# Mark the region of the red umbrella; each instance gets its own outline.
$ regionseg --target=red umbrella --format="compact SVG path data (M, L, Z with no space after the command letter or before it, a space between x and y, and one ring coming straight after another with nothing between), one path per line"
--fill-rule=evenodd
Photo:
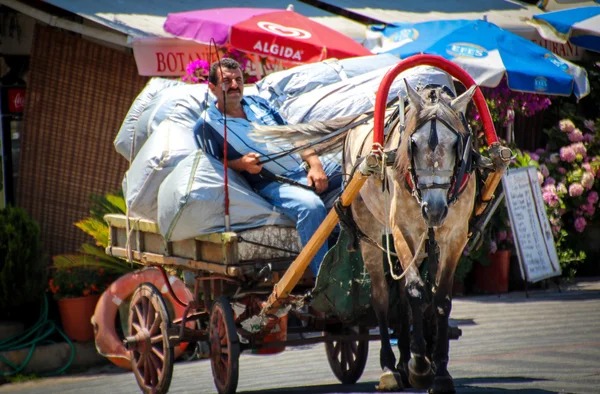
M340 59L351 57L371 55L371 52L351 38L293 11L272 9L248 8L222 8L169 14L164 25L166 31L180 38L189 39L208 44L213 38L219 46L228 43L234 48L246 52L297 63L306 63L319 61L332 57Z

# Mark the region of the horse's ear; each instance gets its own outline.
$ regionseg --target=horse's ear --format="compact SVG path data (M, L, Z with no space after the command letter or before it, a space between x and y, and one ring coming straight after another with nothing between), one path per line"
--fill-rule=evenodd
M477 86L474 84L466 91L458 97L452 100L449 106L454 110L459 113L464 113L468 105L471 100Z
M425 101L419 94L416 90L411 87L407 80L408 79L404 79L405 84L409 101L410 104L415 107L415 109L419 110L425 105Z

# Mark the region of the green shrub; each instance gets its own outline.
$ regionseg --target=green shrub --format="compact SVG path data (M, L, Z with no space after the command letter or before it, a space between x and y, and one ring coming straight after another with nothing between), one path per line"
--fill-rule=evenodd
M0 310L14 310L21 306L40 301L45 292L47 284L47 272L46 261L43 259L39 225L30 218L24 209L10 206L0 211Z

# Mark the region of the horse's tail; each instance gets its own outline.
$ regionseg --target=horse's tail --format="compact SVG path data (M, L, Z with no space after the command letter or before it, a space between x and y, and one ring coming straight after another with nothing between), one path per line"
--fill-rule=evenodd
M269 126L254 124L249 136L254 140L260 142L268 142L276 145L287 146L291 144L298 146L314 143L311 147L320 155L326 153L341 151L343 142L351 128L338 132L343 129L352 124L352 122L359 119L362 115L358 116L354 115L323 121L315 121L307 123L291 125L273 126ZM330 138L325 138L331 134L336 134ZM322 139L323 141L317 142Z

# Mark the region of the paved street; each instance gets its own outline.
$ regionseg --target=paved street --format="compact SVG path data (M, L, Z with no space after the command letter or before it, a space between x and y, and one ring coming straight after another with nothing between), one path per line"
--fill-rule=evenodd
M555 288L545 291L532 291L528 299L521 291L498 296L465 297L454 300L452 322L463 330L463 336L457 341L451 341L451 360L449 368L455 379L458 393L481 393L485 394L516 393L540 394L549 393L600 393L600 280L570 286L559 293ZM330 371L322 344L293 348L274 356L241 355L238 393L373 393L379 377L379 344L372 341L368 364L360 381L354 386L340 386ZM51 393L122 394L139 392L133 376L111 367L98 369L82 374L0 386L0 393L45 394ZM170 393L214 393L210 364L206 360L176 363ZM423 391L406 390L410 393Z

